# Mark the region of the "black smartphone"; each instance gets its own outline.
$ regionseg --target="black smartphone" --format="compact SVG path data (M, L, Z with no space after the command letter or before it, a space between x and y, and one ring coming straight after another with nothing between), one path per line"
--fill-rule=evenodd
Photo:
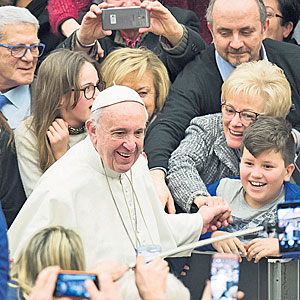
M137 6L133 6L129 7L120 7L102 8L102 28L105 30L133 29L134 28L146 28L150 27L150 16L149 12L144 8Z
M279 203L277 206L277 230L279 242L279 247L280 253L287 253L285 252L291 253L300 251L300 202L289 202Z
M237 299L236 297L238 289L239 273L239 267L238 256L234 254L218 253L213 256L211 267L211 288L212 300L233 300Z
M79 271L64 270L58 274L56 285L53 296L56 297L65 297L63 296L75 297L90 298L90 294L86 291L85 286L85 280L89 279L93 280L98 289L99 289L98 283L98 279L96 274Z

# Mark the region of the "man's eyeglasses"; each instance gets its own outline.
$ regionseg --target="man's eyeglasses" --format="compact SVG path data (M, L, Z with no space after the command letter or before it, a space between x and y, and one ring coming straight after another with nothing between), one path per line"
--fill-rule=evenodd
M222 110L222 114L224 119L230 120L234 118L234 116L238 113L240 119L244 125L248 125L252 122L256 120L260 115L263 115L263 113L256 113L252 111L242 110L244 111L236 111L233 106L229 105L224 102L221 104Z
M10 49L11 53L11 56L15 58L21 58L25 56L27 52L29 49L33 57L39 57L43 54L45 47L46 46L42 43L40 43L38 44L29 46L23 45L10 45L0 44L0 47L2 47Z
M104 90L106 86L106 83L103 81L101 81L95 85L90 85L84 88L80 89L72 89L72 91L83 91L84 93L85 98L88 100L92 99L94 97L96 89L97 88L100 92Z

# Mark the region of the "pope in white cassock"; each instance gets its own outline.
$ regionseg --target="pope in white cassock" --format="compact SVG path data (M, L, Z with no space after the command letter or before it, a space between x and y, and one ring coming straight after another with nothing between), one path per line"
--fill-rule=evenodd
M27 239L36 231L44 226L59 225L75 229L82 238L88 267L103 259L111 258L118 259L121 263L134 264L136 257L136 248L141 245L159 244L163 251L198 240L201 233L205 232L208 228L214 228L213 219L228 212L228 208L224 206L209 207L204 205L197 214L186 214L170 215L165 213L157 195L148 169L146 160L141 154L142 150L147 113L143 102L136 92L124 86L113 86L99 93L93 104L91 116L86 125L89 135L86 139L74 146L60 159L47 170L24 205L8 232L10 252L12 257L16 258ZM191 253L180 253L185 256Z

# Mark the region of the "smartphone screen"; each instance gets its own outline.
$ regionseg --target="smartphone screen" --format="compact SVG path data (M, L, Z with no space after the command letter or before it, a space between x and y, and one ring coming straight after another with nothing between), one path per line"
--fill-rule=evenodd
M239 264L237 255L229 254L218 253L213 256L211 267L211 288L212 300L224 300L222 299L232 300L236 299L236 295L238 290L239 270Z
M291 253L300 251L300 202L285 202L277 205L277 228L279 243L279 247L280 253L287 253L285 252Z
M74 296L80 297L89 298L90 294L86 291L84 281L85 283L85 280L89 279L93 280L97 287L98 289L98 280L96 275L94 274L82 272L75 272L71 271L69 274L69 272L65 272L59 273L57 278L55 290L53 296L56 297L64 297L62 296L76 297Z

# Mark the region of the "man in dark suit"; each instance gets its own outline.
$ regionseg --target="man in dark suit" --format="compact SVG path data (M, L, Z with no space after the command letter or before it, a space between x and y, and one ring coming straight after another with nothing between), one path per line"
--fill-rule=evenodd
M158 1L148 1L132 0L124 1L108 0L98 5L92 5L89 12L83 18L80 29L67 38L59 47L62 47L74 50L84 51L92 56L96 56L98 47L97 39L100 44L104 52L103 57L98 57L99 63L112 51L119 47L128 47L135 48L143 46L153 51L163 62L166 66L169 72L170 78L173 81L177 75L189 61L193 59L199 52L205 48L206 44L199 34L199 20L194 12L174 7L165 7ZM107 31L103 30L101 17L103 8L111 7L112 6L118 7L139 6L146 8L150 13L150 28L132 29Z
M148 128L145 140L145 149L154 181L162 203L168 206L170 212L174 212L174 206L172 197L166 186L164 179L168 166L168 160L172 152L184 137L185 130L194 117L212 113L220 112L220 104L221 86L237 65L249 61L264 59L277 65L284 70L286 76L291 86L293 106L287 118L296 130L300 130L300 51L299 47L291 44L265 39L269 24L265 7L262 0L211 0L207 12L208 25L213 37L214 44L209 46L198 55L184 69L177 77L172 87L163 109L158 115L156 120Z

